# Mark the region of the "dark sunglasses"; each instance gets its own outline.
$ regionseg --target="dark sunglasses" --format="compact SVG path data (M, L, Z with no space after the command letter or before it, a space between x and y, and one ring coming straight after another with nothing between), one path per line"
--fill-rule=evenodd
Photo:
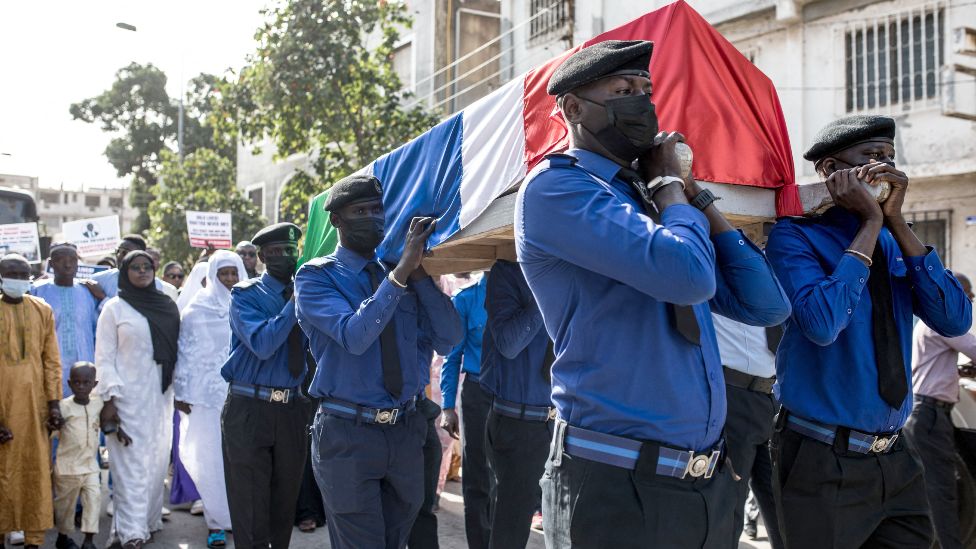
M141 264L142 265L131 264L128 269L131 271L142 273L143 272L152 272L156 269L151 265L147 265Z
M163 275L167 278L184 279L186 274L182 273L176 274L172 273L170 273Z

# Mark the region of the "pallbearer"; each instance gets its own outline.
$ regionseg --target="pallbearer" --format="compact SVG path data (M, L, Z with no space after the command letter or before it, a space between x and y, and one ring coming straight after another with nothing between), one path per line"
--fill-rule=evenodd
M539 480L544 471L555 415L550 399L550 368L554 359L552 343L544 327L541 313L517 263L498 260L492 268L487 280L486 299L487 320L482 347L481 386L494 397L487 420L486 444L488 457L495 484L490 547L501 549L524 548L528 540L532 517L538 507L541 496Z
M933 538L920 464L907 448L900 431L913 406L910 385L912 315L917 316L942 336L958 336L969 330L973 308L958 282L943 266L936 252L920 242L901 214L909 177L895 167L895 121L882 116L851 116L833 122L820 131L804 158L814 163L836 204L820 218L780 220L770 234L766 251L794 307L777 355L777 393L782 404L773 441L774 479L786 546L791 548L904 547L928 548ZM880 206L864 185L890 185L890 195Z
M605 41L575 53L558 68L547 85L569 127L571 148L564 154L551 155L528 176L518 195L515 228L518 259L553 340L556 358L552 371L552 398L558 414L552 453L542 480L544 525L548 547L733 547L732 518L733 480L722 439L726 407L724 381L710 314L711 309L750 324L774 325L786 318L790 309L761 251L727 222L715 206L713 196L683 174L675 145L683 139L679 133L658 133L648 68L653 43L643 41ZM661 212L656 221L644 211Z
M337 549L403 548L424 497L423 447L427 434L428 419L416 410L428 382L431 349L445 355L461 338L460 320L449 298L441 292L420 265L428 237L434 229L434 218L413 218L399 263L391 267L381 262L374 253L384 236L384 214L379 181L373 176L353 175L335 184L325 207L331 213L330 222L338 229L340 245L334 254L305 263L296 280L299 322L310 340L311 351L318 365L309 393L322 401L312 429L312 462L324 500L332 548Z

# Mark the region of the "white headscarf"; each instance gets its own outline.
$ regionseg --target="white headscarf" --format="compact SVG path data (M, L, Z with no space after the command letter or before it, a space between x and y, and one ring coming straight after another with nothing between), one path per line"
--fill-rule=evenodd
M218 271L225 267L235 267L238 272L239 281L244 281L248 279L245 267L241 258L238 254L227 250L218 250L210 258L207 264L208 268L206 275L207 285L194 296L188 306L204 308L225 316L229 312L231 293L218 278Z
M209 266L209 262L200 262L194 266L181 289L177 302L178 307L181 313L189 304L198 292L204 289L203 282L207 277Z
M181 323L178 355L174 377L176 398L194 405L218 406L226 396L227 384L220 375L220 370L229 353L231 334L229 314L231 297L230 291L217 278L218 271L225 267L236 267L240 281L248 280L242 259L235 253L221 249L210 257L209 262L198 265L206 267L207 286L199 290L181 312Z

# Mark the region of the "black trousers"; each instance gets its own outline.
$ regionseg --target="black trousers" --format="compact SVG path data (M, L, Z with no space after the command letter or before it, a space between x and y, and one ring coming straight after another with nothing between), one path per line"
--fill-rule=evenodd
M301 480L299 472L303 469L308 449L306 419L310 403L301 396L287 404L273 403L235 395L228 395L222 414L223 455L230 514L233 530L234 546L240 549L261 548L286 548L289 544Z
M306 458L297 504L294 524L297 526L302 522L306 520L314 520L317 528L325 525L325 513L321 493L314 477L314 473L311 462L311 455Z
M499 414L492 410L489 414L487 422L487 445L489 462L495 485L492 514L490 548L495 549L518 549L526 546L530 533L532 516L538 507L541 499L541 488L539 482L544 471L553 431L553 422L527 421L516 419Z
M791 549L908 548L928 549L934 540L922 475L921 467L903 439L899 439L887 454L859 454L831 446L787 429L774 433L772 449L774 464L774 488L781 519L780 530L786 546Z
M312 432L313 467L323 495L332 549L403 549L406 545L409 534L424 499L423 448L428 429L428 419L416 412L401 413L395 424L371 424L325 414L320 410L316 417Z
M541 481L543 497L543 521L547 549L637 549L682 548L735 549L739 541L733 538L733 506L735 498L734 482L728 467L719 466L711 479L685 480L656 475L655 464L640 465L634 471L563 454L561 465L555 466L551 456Z
M461 397L463 441L462 454L462 494L464 501L464 518L466 537L469 549L485 549L489 547L491 531L491 501L492 483L485 446L486 428L487 417L491 407L492 398L474 377L466 375L462 384Z
M435 417L428 419L427 434L423 450L424 486L424 499L416 519L410 532L407 545L411 549L439 549L438 534L438 523L434 508L437 498L437 488L439 473L442 461L442 446L437 433Z
M936 536L943 549L957 549L962 547L960 529L956 475L956 449L954 437L954 428L950 415L950 410L936 407L932 405L916 401L913 411L905 426L903 431L913 448L919 456L924 469L924 480Z
M777 407L773 396L737 387L726 385L727 397L727 417L725 427L727 454L735 471L742 479L736 483L736 500L734 510L734 538L738 539L742 534L744 519L744 506L751 485L762 514L771 546L775 549L783 549L784 545L780 536L772 485L772 465L769 449L769 442L773 434L774 422Z

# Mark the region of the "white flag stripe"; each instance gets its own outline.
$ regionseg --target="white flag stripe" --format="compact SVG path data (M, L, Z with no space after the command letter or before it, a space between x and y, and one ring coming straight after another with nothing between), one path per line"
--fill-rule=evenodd
M526 176L524 117L524 76L520 76L462 111L462 173L460 186L461 206L459 223L462 229L480 215L494 199Z

